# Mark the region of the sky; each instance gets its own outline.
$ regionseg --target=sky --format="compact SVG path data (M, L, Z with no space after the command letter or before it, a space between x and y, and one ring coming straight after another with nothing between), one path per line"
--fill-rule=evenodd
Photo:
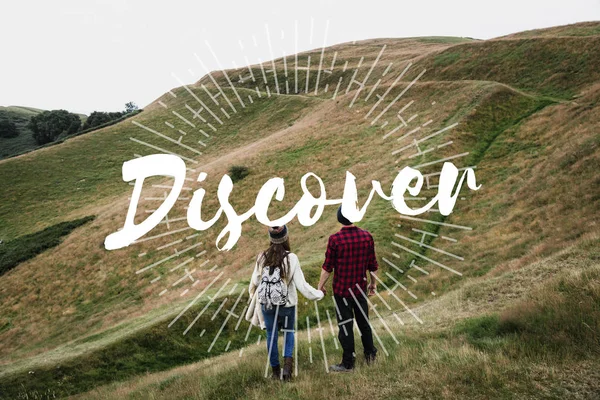
M215 1L209 2L172 0L168 1L58 0L21 1L4 1L0 5L0 38L2 53L0 61L0 105L17 105L48 109L61 109L88 114L93 111L122 111L126 102L132 101L143 107L174 87L197 81L208 70L228 68L264 61L301 51L354 40L385 37L442 36L462 36L486 39L520 31L585 21L600 20L600 0L519 0L487 1L479 0L379 1L332 1Z

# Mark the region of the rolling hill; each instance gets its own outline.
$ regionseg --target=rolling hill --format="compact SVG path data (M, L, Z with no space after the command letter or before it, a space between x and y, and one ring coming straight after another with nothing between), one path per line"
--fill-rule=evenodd
M90 216L95 218L55 241L55 245L0 275L0 398L77 395L81 398L256 398L274 394L275 398L311 398L324 393L352 398L443 398L598 398L600 305L599 225L600 190L600 23L592 22L521 33L484 41L449 37L373 39L319 49L236 70L216 71L194 83L172 89L129 120L0 162L0 175L5 183L0 190L0 240L22 244L51 228ZM372 322L387 353L373 369L361 365L351 377L325 375L323 364L337 362L340 355L327 318L335 314L332 301L299 305L299 375L294 383L275 387L264 383L264 343L255 344L263 334L241 319L246 287L255 255L266 245L265 228L253 219L244 224L242 238L231 252L219 252L214 245L224 219L207 232L194 232L184 221L192 191L202 187L207 193L202 205L203 219L209 219L219 209L216 192L220 177L235 165L248 167L249 175L235 184L230 202L239 213L250 208L263 182L278 175L286 180L285 200L272 205L269 215L281 215L301 197L300 177L310 171L322 178L329 198L341 197L346 170L355 174L361 203L377 179L387 191L399 168L409 164L426 175L425 187L410 206L418 207L435 195L442 161L475 168L480 191L462 190L455 209L447 218L435 211L411 219L400 215L381 199L374 199L360 225L374 233L381 270L380 295L373 299ZM189 170L180 200L159 227L130 247L110 252L103 248L104 237L122 227L132 187L120 179L123 161L158 152L179 154ZM334 207L327 207L321 221L310 228L291 222L291 243L309 280L316 283L328 236L337 230ZM169 179L153 178L146 183L136 218L140 220L157 207L171 187ZM320 190L313 179L306 182L314 195ZM195 181L201 171L209 175L203 183Z

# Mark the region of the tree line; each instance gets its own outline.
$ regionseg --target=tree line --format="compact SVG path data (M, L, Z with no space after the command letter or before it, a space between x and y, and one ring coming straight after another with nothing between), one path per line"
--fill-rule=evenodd
M117 112L109 112L95 111L91 113L84 123L82 123L80 116L65 110L59 110L45 111L32 117L29 121L27 128L33 132L33 137L38 145L43 145L76 133L80 131L88 130L108 123L138 110L138 106L133 101L125 104L125 110ZM9 138L15 137L19 135L19 131L14 123L8 115L0 115L0 137Z

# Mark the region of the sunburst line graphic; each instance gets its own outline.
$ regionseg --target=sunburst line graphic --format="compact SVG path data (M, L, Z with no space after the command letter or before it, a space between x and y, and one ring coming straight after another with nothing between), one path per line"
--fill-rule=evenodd
M209 43L205 43L229 86L227 89L220 86L199 56L194 52L195 57L214 87L208 87L202 82L200 88L210 99L212 109L194 92L194 88L187 85L176 75L171 74L179 84L200 106L198 110L185 103L185 111L191 113L189 117L178 110L172 110L165 101L159 99L158 104L173 115L180 122L191 128L193 134L177 127L173 122L165 121L165 125L180 135L177 140L157 130L134 121L136 125L154 135L198 156L202 155L203 152L183 142L201 134L204 141L214 137L206 132L218 133L218 127L224 124L223 117L228 120L232 117L225 108L230 109L233 114L237 114L238 110L234 102L244 108L253 106L256 101L276 95L283 95L280 85L272 44L268 25L265 25L265 33L271 59L268 63L271 69L266 69L264 63L260 59L258 64L251 65L247 56L242 54L247 65L238 69L234 64L234 71L226 72ZM330 83L336 85L330 99L336 99L340 93L340 88L346 95L352 90L356 90L349 104L349 108L353 108L362 96L365 103L371 99L376 102L365 115L365 119L371 118L370 125L376 125L398 103L409 90L425 73L424 69L394 98L388 102L386 98L414 65L408 61L401 72L382 94L377 93L383 78L392 72L394 63L390 62L370 90L366 91L375 68L384 56L387 44L382 46L373 62L368 65L363 65L365 57L361 56L360 60L352 72L350 80L345 74L348 69L348 60L343 60L342 74L336 82L325 82L325 87L320 86L323 76L335 76L338 59L338 50L332 54L326 54L326 44L329 21L327 22L313 91L311 87L311 51L306 56L306 66L300 66L298 58L298 20L294 25L295 53L293 59L293 73L289 73L288 57L283 51L283 74L285 85L285 94L289 94L292 85L295 93L299 95L301 87L306 95L317 95L330 92ZM134 243L140 243L171 236L175 239L168 244L159 246L151 252L154 256L163 251L174 252L158 261L144 267L136 273L140 274L163 264L178 263L178 267L169 269L169 273L177 271L195 261L198 256L209 256L207 248L182 263L181 258L184 254L202 243L197 244L180 251L174 247L188 240L197 238L199 234L177 237L192 228L188 227L172 230L170 224L185 221L185 217L167 219L161 223L167 227L167 232L141 239ZM452 145L452 141L426 149L422 148L429 139L445 134L455 127L457 123L447 126L425 137L417 139L415 136L434 121L430 119L424 123L395 140L400 141L413 137L412 143L391 152L395 156L415 146L417 152L406 157L395 160L395 165ZM386 272L386 274L395 284L391 289L378 276L377 280L387 293L392 298L400 305L403 311L409 314L419 323L424 323L417 315L395 292L400 288L413 299L418 298L392 275ZM387 139L401 130L410 126L411 122L417 118L418 114L414 114L407 118L402 115L415 101L411 100L400 108L394 116L401 121L398 125L384 135L382 139ZM170 327L195 305L224 274L222 270L193 300L185 305L179 314L168 326ZM432 264L459 275L463 274L439 262L392 241L390 245ZM150 143L131 137L132 141L163 153L176 155L194 164L199 164L198 160L168 150L158 144ZM187 334L229 283L229 278L208 302L182 334ZM380 293L376 293L376 297L385 307L389 313L388 317L392 318L401 325L406 324ZM416 165L415 170L466 156L470 153L462 153L429 162ZM249 103L245 103L236 87L236 82L242 90L251 81L254 85L256 100L251 94L247 95ZM206 258L198 269L187 270L183 278L178 278L181 284L196 271L214 272L218 265L209 270L200 269L210 263L210 258ZM406 273L386 257L382 257L384 263L409 279L413 283L417 282L416 278ZM213 350L218 338L232 315L234 308L228 311L220 330L211 343L209 349ZM369 305L386 331L391 332L382 315L375 309L375 304L367 298ZM396 233L395 237L406 240L410 243L435 251L433 246L429 246L422 240L418 242ZM455 228L459 226L436 221L416 218L412 218L413 221ZM439 173L423 174L427 184L427 189L437 187L430 183L430 178L437 177ZM414 258L407 270L414 269L425 275L430 275L426 270L416 265ZM452 238L439 235L431 232L421 231L422 235L436 237L452 242ZM326 312L335 347L338 348L328 308ZM318 324L322 342L323 356L327 366L323 334L319 319ZM235 332L237 333L247 306L245 306L236 323ZM244 343L248 342L252 328L250 324L245 334ZM191 278L191 288L200 283L200 279ZM361 80L357 80L358 75L368 67L365 77ZM216 318L227 300L226 297L212 319ZM211 144L198 140L197 144L205 148ZM380 123L381 130L388 125L390 121L384 121ZM149 281L153 284L159 281L163 274ZM240 39L239 43L241 51L245 53L244 43ZM162 198L147 197L146 201L158 201ZM171 188L167 185L152 185L156 188ZM236 97L229 99L227 90L231 91ZM189 288L183 291L180 296L191 293ZM231 347L231 339L226 344L226 351ZM372 117L380 106L384 107L379 113ZM176 99L177 95L169 90L172 99ZM341 85L347 79L347 86L342 90ZM139 257L146 257L149 252L142 252ZM391 253L392 257L400 259L399 254ZM310 324L307 320L307 329L310 337ZM315 311L319 316L319 309L315 302ZM196 169L187 168L189 172L196 173ZM164 295L168 289L159 292L159 296ZM239 293L238 299L242 298L244 290ZM458 170L463 170L476 167L465 167ZM187 178L188 181L195 182L194 178ZM445 255L452 254L439 249ZM309 348L312 363L312 347ZM217 127L207 120L212 119ZM290 78L294 80L293 85L289 83ZM243 347L238 354L243 355ZM255 36L253 42L258 46ZM270 87L275 89L272 94ZM226 104L221 105L220 99ZM191 191L193 187L185 189ZM211 281L208 277L205 282Z

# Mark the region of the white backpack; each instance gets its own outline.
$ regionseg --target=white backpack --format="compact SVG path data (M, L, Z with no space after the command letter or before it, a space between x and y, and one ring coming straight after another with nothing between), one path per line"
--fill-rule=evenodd
M279 267L273 268L273 274L269 274L270 267L266 266L262 268L262 276L258 288L258 301L265 306L265 308L269 310L278 305L283 306L286 304L288 296L288 287L285 281L281 277L281 271Z

